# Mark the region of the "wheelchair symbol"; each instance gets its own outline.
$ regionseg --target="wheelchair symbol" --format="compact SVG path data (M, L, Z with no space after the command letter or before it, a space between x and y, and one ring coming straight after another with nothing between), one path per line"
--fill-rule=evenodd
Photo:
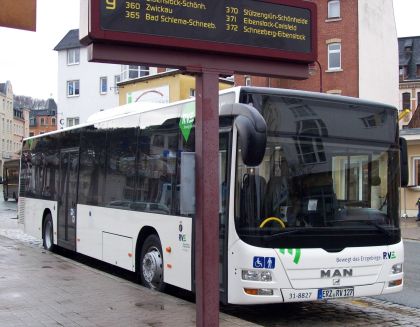
M253 267L256 268L264 268L264 257L254 257L253 263Z

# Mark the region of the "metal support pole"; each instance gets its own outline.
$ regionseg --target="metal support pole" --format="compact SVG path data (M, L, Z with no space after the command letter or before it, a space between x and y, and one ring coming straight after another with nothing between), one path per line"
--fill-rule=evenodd
M218 85L218 72L202 70L196 76L196 110L195 133L196 168L196 206L195 229L195 275L196 297L196 326L219 326L219 205L218 165L219 139Z
M320 78L320 91L318 91L322 93L323 91L323 76L322 67L319 61L317 60L315 60L315 64L316 62L319 68Z

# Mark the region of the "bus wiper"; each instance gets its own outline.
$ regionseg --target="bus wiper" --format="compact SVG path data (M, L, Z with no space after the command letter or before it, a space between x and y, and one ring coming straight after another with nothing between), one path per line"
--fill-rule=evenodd
M278 236L285 235L296 234L301 233L306 231L308 230L302 229L296 229L292 230L289 230L282 232L277 233L268 235L263 235L259 234L255 235L243 235L249 238L262 238L267 239L274 238Z
M302 228L290 230L288 230L281 232L275 233L275 234L259 236L261 237L270 239L271 238L275 238L279 236L288 235L298 234L303 233L317 231L325 231L325 228L317 228L309 227L306 227Z
M339 222L343 223L352 222L363 223L361 224L373 226L391 239L393 235L392 234L390 231L376 222L371 220L357 219L352 219L348 220L336 220L328 221L329 225L331 223L335 223Z

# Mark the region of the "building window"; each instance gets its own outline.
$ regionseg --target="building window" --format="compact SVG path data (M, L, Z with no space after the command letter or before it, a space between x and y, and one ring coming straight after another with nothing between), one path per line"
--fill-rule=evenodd
M45 125L45 119L44 118L40 118L40 125L43 126Z
M117 94L119 93L118 86L117 84L121 81L121 75L115 75L114 78L114 93Z
M123 82L124 81L141 77L150 75L149 67L145 66L125 65L123 65L122 68L121 78Z
M107 92L107 77L100 77L100 94L106 94Z
M251 77L250 76L246 76L245 79L245 86L251 86Z
M80 63L80 50L79 48L76 48L72 49L68 49L67 52L67 65L75 65Z
M411 110L411 94L408 92L406 92L402 94L402 106L403 104L402 110L409 109Z
M56 118L52 118L51 120L51 124L52 126L56 126Z
M418 186L420 186L420 157L414 157L413 160L413 185Z
M338 0L330 0L332 1L328 1L328 18L340 18L340 1Z
M416 109L419 108L420 104L420 92L417 92L417 98Z
M67 96L70 97L79 96L80 92L79 87L79 80L75 80L71 81L67 81Z
M195 97L195 89L191 88L190 88L189 92L189 96L192 98L193 97Z
M341 68L341 43L330 43L332 44L328 44L328 70L340 70Z
M69 127L74 126L79 124L79 117L70 117L72 118L67 118L67 127Z

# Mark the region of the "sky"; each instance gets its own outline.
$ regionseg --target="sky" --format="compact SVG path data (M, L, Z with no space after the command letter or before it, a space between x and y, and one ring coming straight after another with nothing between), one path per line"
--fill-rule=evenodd
M69 30L79 28L80 4L80 0L37 0L37 28L36 32L0 27L0 38L1 42L0 51L0 83L4 83L7 80L11 81L14 95L25 95L40 99L48 99L52 96L57 101L57 81L58 55L54 48L67 33Z
M0 27L0 38L1 42L0 53L0 84L7 80L11 81L14 94L30 96L34 98L45 99L52 97L57 101L57 82L58 54L53 49L69 30L79 28L79 16L80 0L37 0L37 32L32 32ZM420 24L417 19L420 11L420 0L393 0L396 20L398 37L420 35Z

